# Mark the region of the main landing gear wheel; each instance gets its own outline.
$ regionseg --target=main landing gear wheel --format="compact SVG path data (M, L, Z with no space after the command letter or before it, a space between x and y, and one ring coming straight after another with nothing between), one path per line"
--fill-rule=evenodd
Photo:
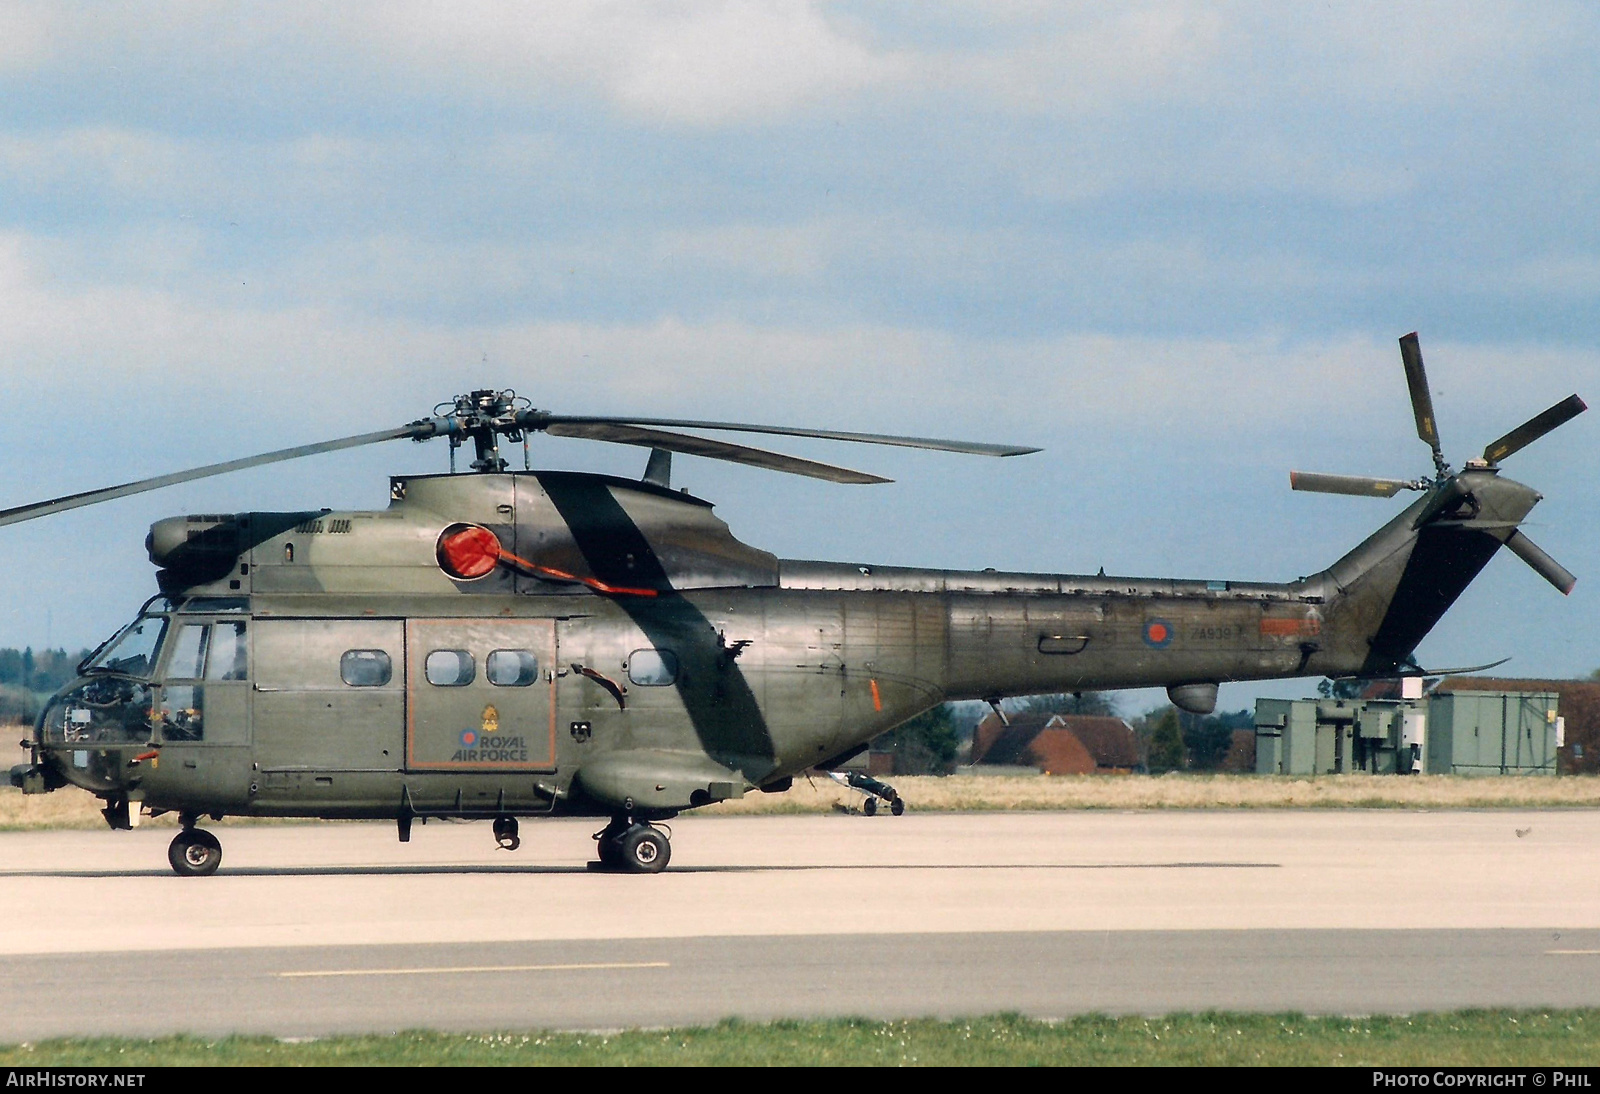
M214 873L219 867L222 856L221 845L215 836L203 829L189 828L181 831L176 835L169 846L169 862L176 873L181 876L206 876Z
M870 817L875 815L877 811L877 799L868 796L862 803L861 808L863 815Z
M596 838L599 867L610 870L641 873L658 873L665 869L670 859L670 844L668 834L647 823L631 821L627 818L615 818Z
M666 836L660 831L647 825L638 825L626 833L619 842L618 851L622 867L630 872L649 873L659 873L665 869L670 859L670 845Z

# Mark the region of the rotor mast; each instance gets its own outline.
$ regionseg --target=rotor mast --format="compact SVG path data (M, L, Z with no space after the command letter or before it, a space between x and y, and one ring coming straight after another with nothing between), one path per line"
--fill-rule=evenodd
M455 453L467 436L474 442L476 457L470 465L473 471L483 473L499 473L508 470L508 462L500 455L499 438L503 433L512 442L524 441L524 433L515 413L520 409L517 397L510 390L479 389L455 398L450 415L456 425L449 433L451 471L455 471ZM452 404L441 404L435 408L436 416Z

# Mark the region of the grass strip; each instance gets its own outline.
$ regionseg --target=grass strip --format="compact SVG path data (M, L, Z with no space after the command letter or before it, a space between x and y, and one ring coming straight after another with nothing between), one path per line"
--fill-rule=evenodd
M1600 807L1600 777L1513 777L1340 775L1314 777L1231 774L1174 773L1160 776L1004 776L888 777L911 810L922 812L1211 809L1507 809ZM697 815L807 814L859 809L865 797L825 778L799 779L783 794L752 793L696 811Z
M1320 1017L1220 1013L1182 1014L1157 1018L1088 1016L1053 1022L1006 1015L954 1021L845 1019L759 1023L729 1020L704 1028L594 1032L449 1033L420 1031L296 1040L238 1036L211 1038L177 1036L152 1039L69 1039L0 1047L0 1067L93 1066L128 1068L155 1066L675 1066L1137 1065L1298 1066L1600 1066L1600 1009L1576 1010L1479 1010L1406 1016Z
M1520 809L1600 807L1600 777L1517 777L1335 775L1312 778L1286 776L1174 774L1159 776L1002 776L894 777L890 780L915 812L1212 809ZM25 795L13 788L0 787L0 831L103 828L102 802L85 791L69 787L44 795ZM695 815L801 815L860 810L864 797L826 778L799 779L789 791L779 794L754 793L693 811ZM159 827L176 827L175 815L143 821ZM228 818L230 824L285 823L281 821Z

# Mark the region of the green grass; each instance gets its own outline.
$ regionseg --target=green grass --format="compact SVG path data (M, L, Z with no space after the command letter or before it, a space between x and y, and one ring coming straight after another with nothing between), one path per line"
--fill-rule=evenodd
M1594 1066L1600 1063L1600 1010L1471 1011L1410 1016L1322 1017L1212 1013L1155 1018L1088 1016L1054 1023L1006 1015L959 1021L918 1020L887 1022L853 1019L756 1023L729 1020L708 1028L573 1033L527 1032L460 1034L412 1031L383 1036L352 1036L290 1041L259 1037L61 1040L0 1047L0 1066L106 1066L122 1068L167 1065L244 1066L716 1065L831 1066L977 1065Z

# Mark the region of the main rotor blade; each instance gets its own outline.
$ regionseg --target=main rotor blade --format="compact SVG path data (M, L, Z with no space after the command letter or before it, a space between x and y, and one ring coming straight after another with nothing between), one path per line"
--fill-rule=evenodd
M1497 463L1588 409L1578 394L1573 394L1522 424L1489 445L1484 451L1484 459L1491 463Z
M1423 364L1417 333L1413 332L1399 339L1405 372L1419 438L1430 445L1436 456L1443 456L1436 424L1433 405Z
M72 509L199 479L283 461L401 438L433 434L422 430L427 423L415 423L407 426L290 448L109 487L63 496L0 511L0 527Z
M927 449L965 454L1004 457L1039 452L1040 448L930 438L783 427L743 423L621 417L551 415L537 411L528 411L517 415L518 425L555 432L548 427L555 424L582 424L702 429L779 435Z
M1393 497L1401 490L1417 488L1415 483L1409 481L1291 471L1291 488L1298 491L1317 492L1361 496Z
M622 443L715 459L847 484L879 484L893 481L879 476L765 450L704 438L594 419L562 419L550 421L543 429L552 435Z
M1505 545L1534 570L1565 595L1570 594L1578 579L1517 529L1505 541Z

